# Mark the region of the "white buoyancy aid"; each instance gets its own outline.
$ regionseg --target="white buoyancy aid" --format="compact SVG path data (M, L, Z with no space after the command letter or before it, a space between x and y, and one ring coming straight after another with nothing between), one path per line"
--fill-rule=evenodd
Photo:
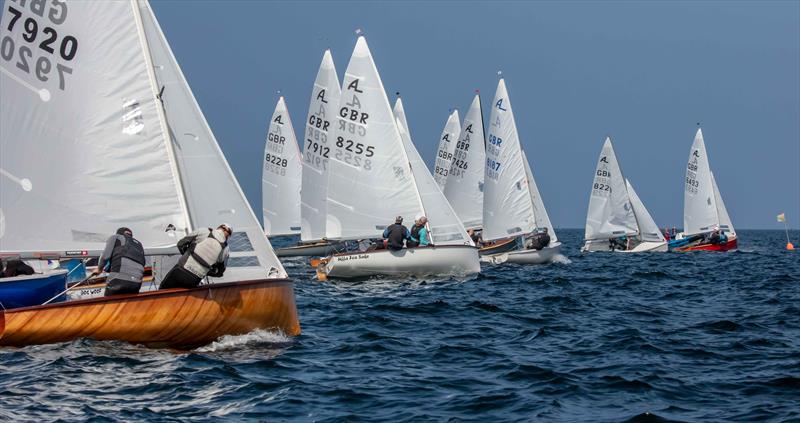
M216 229L198 234L195 243L193 250L187 259L184 268L200 278L205 277L208 273L213 265L218 262L224 262L227 258L228 251L225 234L219 229Z

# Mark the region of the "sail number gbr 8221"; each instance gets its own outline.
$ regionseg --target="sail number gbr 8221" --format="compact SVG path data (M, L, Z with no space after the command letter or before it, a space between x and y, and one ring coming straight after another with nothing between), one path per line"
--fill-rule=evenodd
M67 4L62 0L8 0L19 6L9 5L4 16L8 17L2 28L9 33L0 39L0 59L15 65L17 69L34 76L41 82L56 81L60 90L66 90L66 77L73 72L72 67L66 65L74 60L78 51L78 39L72 35L59 33L62 24L66 21L68 14ZM11 34L20 32L22 42L17 44Z

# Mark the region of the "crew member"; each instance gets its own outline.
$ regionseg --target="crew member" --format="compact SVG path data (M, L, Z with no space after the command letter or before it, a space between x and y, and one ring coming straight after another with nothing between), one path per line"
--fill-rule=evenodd
M108 272L106 280L105 296L125 294L137 294L141 287L145 263L145 256L142 244L134 238L131 229L122 226L107 240L105 248L98 261L97 269L91 274L94 276L99 274L104 270Z
M410 239L406 243L407 247L428 246L430 243L428 232L426 227L427 219L425 216L419 216L416 220L410 231Z
M548 228L539 228L534 235L529 238L528 239L526 247L527 249L540 250L546 247L550 243L551 239L548 233Z
M721 238L721 236L720 231L718 227L714 227L713 231L710 234L708 238L710 244L720 244Z
M386 228L383 233L383 238L387 240L387 248L394 251L401 250L404 246L404 241L411 239L409 230L404 226L402 224L403 220L402 216L397 216L394 223Z
M475 244L476 246L481 247L482 243L482 239L481 234L476 231L473 229L469 229L468 228L467 233L470 238Z
M178 248L182 255L177 264L169 271L158 289L179 288L192 288L197 287L205 276L221 277L224 273L229 255L228 240L232 234L232 230L229 225L223 224L215 229L207 228L196 230L185 237L178 242Z
M18 259L12 259L7 261L4 269L2 268L2 264L0 264L0 277L13 277L23 275L31 275L35 273L33 268L27 264L23 261Z

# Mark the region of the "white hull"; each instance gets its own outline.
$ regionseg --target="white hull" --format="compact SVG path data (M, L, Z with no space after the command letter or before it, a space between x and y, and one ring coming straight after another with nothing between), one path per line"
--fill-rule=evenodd
M484 256L482 260L493 264L509 263L524 264L542 264L552 262L556 256L560 254L561 242L556 242L540 250L520 250L488 256Z
M378 275L397 276L464 275L479 273L480 267L477 248L470 246L441 246L433 247L406 248L398 251L383 250L355 253L332 255L319 271L329 278L360 278Z
M640 243L630 250L623 250L615 249L614 252L626 253L649 252L668 252L668 244L666 241L656 242L649 242L645 241ZM585 244L581 249L582 252L609 251L612 251L607 240L589 240Z

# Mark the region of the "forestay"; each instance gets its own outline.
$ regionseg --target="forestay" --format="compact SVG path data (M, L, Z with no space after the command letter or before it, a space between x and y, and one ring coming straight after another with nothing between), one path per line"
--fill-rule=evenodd
M585 235L586 240L606 239L612 237L638 234L638 226L625 184L625 180L617 160L610 138L607 137L605 141L598 160L591 192L586 222Z
M549 218L539 191L531 170L529 162L524 151L522 153L531 200L533 205L535 224L537 228L547 228L552 243L558 242L558 240L556 233Z
M478 229L483 227L484 181L484 169L486 157L485 144L484 125L480 97L476 94L466 115L461 128L459 137L454 150L452 163L447 178L447 182L443 192L463 223L466 228Z
M262 203L264 230L267 236L288 235L300 233L300 211L301 179L302 167L300 154L291 119L283 96L280 96L271 119L265 144L265 149L262 173Z
M344 77L337 115L335 133L329 160L329 182L327 200L328 220L325 228L329 239L354 239L372 237L380 237L385 227L392 223L395 216L413 217L423 212L411 171L388 99L365 38L361 35L358 39Z
M442 193L434 178L429 171L414 145L411 138L402 101L399 97L395 103L394 112L403 144L423 208L423 213L428 219L428 226L433 244L438 245L474 245L456 214L447 200Z
M483 226L483 239L488 240L506 238L532 232L536 225L525 172L519 139L511 105L504 79L500 79L493 102L486 147Z
M326 201L328 182L328 164L334 138L335 115L339 101L341 88L330 51L326 49L316 77L312 91L308 114L305 126L305 137L303 155L302 186L301 195L301 240L306 241L320 240L326 236L326 224L327 212Z
M691 148L686 170L684 200L684 231L686 235L708 232L720 223L717 211L716 197L714 191L709 163L701 129L698 129Z
M730 234L735 235L736 233L718 188L713 172L711 172L711 178L714 190L715 200L717 207L719 223L719 227L726 232Z
M661 231L637 194L629 180L626 179L626 185L632 207L638 223L640 236L643 241L652 242L664 242L666 241Z
M448 174L452 164L453 155L460 133L460 123L458 111L454 110L449 116L440 138L435 162L434 175L435 180L440 189L443 190L447 182Z

